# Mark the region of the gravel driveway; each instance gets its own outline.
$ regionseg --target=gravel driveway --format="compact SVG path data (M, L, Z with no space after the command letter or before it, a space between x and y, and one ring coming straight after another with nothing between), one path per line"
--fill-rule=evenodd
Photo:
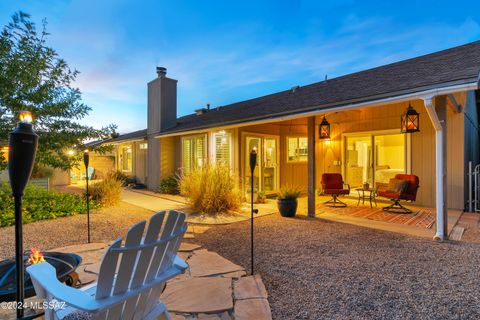
M480 319L480 244L458 243L438 243L430 240L316 219L310 220L303 218L289 219L274 215L256 219L256 272L261 273L269 293L269 299L274 319ZM194 241L245 267L249 267L249 221L230 225L215 226L203 234L197 234Z

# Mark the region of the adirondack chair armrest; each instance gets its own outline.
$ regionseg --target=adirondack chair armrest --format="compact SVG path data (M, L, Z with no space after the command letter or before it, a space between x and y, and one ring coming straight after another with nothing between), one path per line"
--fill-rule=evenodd
M88 311L96 311L102 307L86 292L68 286L60 282L57 278L55 268L47 262L32 265L26 268L26 270L29 274L34 285L37 296L44 299L49 295L60 301L64 302L68 305L82 306L82 309ZM73 300L75 303L71 303Z
M183 273L188 267L188 264L182 259L177 255L176 254L174 261L174 265L178 268L182 270Z

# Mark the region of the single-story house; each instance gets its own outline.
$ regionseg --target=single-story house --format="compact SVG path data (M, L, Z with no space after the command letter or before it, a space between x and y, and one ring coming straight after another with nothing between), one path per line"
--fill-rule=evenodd
M353 188L367 182L371 184L386 183L397 173L413 173L419 177L420 183L416 204L437 208L437 238L444 238L446 234L446 208L465 209L468 193L467 168L470 161L475 165L479 163L479 119L480 41L414 58L346 75L227 105L203 108L190 115L177 117L177 80L167 77L165 68L157 68L158 77L148 83L148 129L120 136L112 141L116 146L116 167L145 184L152 190L156 190L161 180L181 170L185 173L210 163L228 165L239 176L244 192L248 192L251 176L248 167L249 152L255 147L258 151L258 166L254 173L255 188L273 194L283 185L303 186L308 191L309 215L315 216L315 197L320 187L322 173L341 173L345 181ZM414 133L401 133L401 118L410 106L419 113L419 131ZM319 129L324 120L330 125L328 139L321 139Z

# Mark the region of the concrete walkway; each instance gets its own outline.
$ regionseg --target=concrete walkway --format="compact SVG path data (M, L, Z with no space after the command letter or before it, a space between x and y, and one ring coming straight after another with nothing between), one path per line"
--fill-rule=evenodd
M126 189L122 190L122 201L156 212L173 209L180 210L184 210L188 208L186 204L179 203L179 202L153 196L133 191Z

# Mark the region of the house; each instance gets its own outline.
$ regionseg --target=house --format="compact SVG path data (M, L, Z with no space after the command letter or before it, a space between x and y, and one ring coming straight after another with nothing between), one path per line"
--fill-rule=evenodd
M308 190L309 216L315 216L315 194L319 191L321 173L330 172L342 173L345 180L353 188L368 182L372 185L386 182L397 173L414 173L421 179L416 204L437 208L437 239L446 236L446 208L465 209L468 193L467 168L470 161L479 164L479 127L478 123L480 59L480 40L465 45L303 86L297 86L284 91L223 106L203 108L190 115L177 117L177 81L166 76L166 68L157 68L158 77L148 83L148 129L121 136L113 142L117 145L117 168L135 177L152 190L156 190L161 180L180 170L187 173L208 163L228 165L239 176L244 192L248 192L248 184L252 178L248 169L248 156L253 147L259 151L259 165L253 175L256 188L272 194L285 184L302 186ZM401 133L401 118L409 106L419 113L419 133ZM319 139L320 124L325 120L329 125L329 139Z

